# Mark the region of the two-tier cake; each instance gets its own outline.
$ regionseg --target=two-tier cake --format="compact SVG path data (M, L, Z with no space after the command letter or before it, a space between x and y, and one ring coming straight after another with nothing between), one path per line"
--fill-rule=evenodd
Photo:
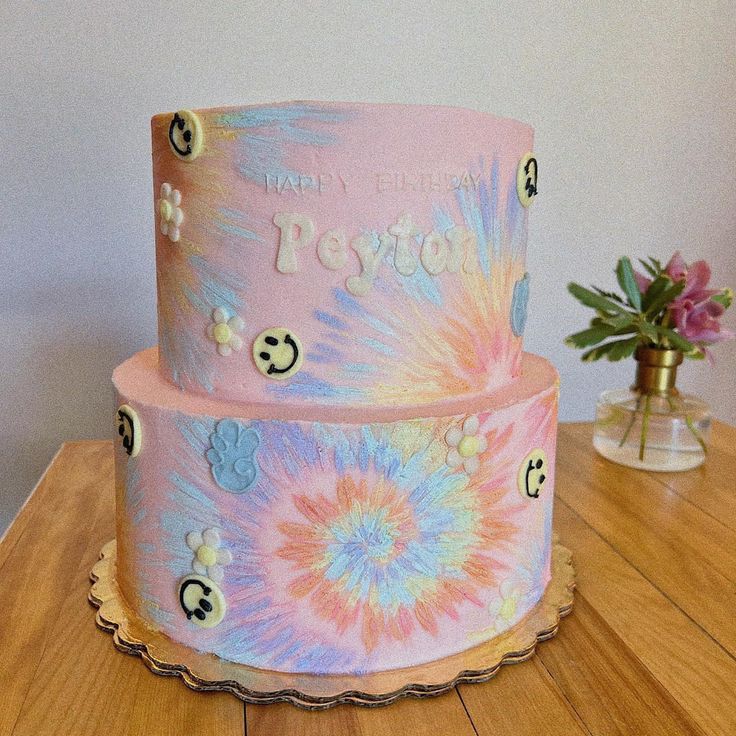
M532 152L532 129L521 123L469 110L424 106L291 102L162 114L152 120L159 346L135 355L113 373L116 390L117 585L126 605L152 630L183 646L258 669L317 675L373 673L438 660L491 640L514 626L540 601L549 582L558 377L549 362L521 351L530 281L525 268L528 208L536 194L537 162Z

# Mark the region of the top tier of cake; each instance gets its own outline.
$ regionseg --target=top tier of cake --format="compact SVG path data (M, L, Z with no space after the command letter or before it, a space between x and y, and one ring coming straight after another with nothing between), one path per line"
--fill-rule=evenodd
M510 383L519 372L528 288L525 264L527 209L536 192L537 164L531 153L533 132L526 124L473 111L446 107L310 102L287 103L159 114L152 119L154 191L156 206L160 371L182 389L236 402L337 405L424 405L449 398L485 393Z

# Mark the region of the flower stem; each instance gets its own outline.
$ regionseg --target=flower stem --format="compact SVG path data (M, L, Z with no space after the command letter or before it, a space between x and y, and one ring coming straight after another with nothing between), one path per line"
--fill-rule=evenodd
M651 397L648 392L645 396L645 403L642 421L642 425L639 450L639 460L643 462L644 457L648 432L649 427L650 409L650 403Z
M642 399L642 395L640 393L637 399L636 407L632 413L632 416L623 436L619 442L619 447L623 447L627 439L636 420L637 414L640 408Z
M691 432L700 446L704 454L707 453L707 447L700 433L695 426L693 420L689 415L685 414L685 421L688 428ZM671 413L675 411L675 407L671 397L666 398L667 399Z
M686 423L691 432L699 444L703 451L703 453L707 453L707 447L701 435L696 428L690 416L686 414L685 419Z

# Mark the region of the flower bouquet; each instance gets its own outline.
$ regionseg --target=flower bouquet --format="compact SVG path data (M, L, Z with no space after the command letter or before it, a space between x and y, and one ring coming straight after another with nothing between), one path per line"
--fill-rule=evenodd
M596 311L588 328L566 337L565 344L586 350L581 357L586 362L605 358L614 361L633 356L638 364L635 383L629 391L605 391L598 403L593 443L600 453L612 460L637 467L659 470L685 469L702 463L706 450L706 439L710 424L710 414L706 405L694 397L681 395L675 386L677 366L686 358L713 360L709 346L734 337L734 333L722 327L721 318L733 301L733 291L727 288L709 289L710 266L702 260L687 264L677 251L665 267L655 258L640 260L644 273L636 271L628 257L619 258L615 271L622 294L570 283L568 289L577 300Z

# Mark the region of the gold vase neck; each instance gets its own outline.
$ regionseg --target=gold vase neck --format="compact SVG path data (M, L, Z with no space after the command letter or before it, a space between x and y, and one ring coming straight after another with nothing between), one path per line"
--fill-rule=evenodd
M647 394L663 396L673 396L679 394L675 386L678 366L683 362L683 354L680 350L640 347L636 349L635 358L637 362L636 380L632 390Z

